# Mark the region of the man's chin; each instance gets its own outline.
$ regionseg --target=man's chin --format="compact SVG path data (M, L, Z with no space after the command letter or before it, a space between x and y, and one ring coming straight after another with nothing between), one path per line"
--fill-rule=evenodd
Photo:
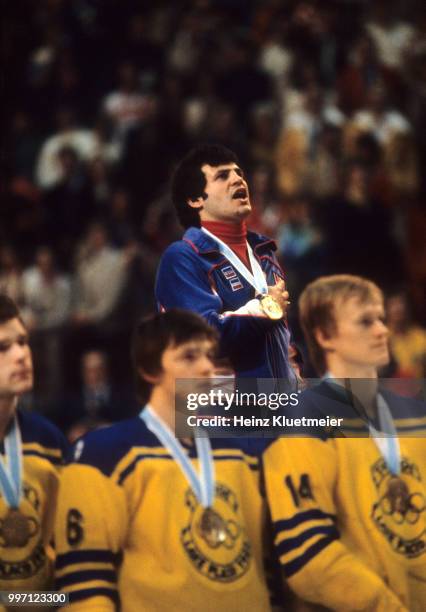
M250 203L245 204L247 205L243 205L238 209L237 214L240 220L244 220L245 219L251 214L252 210Z

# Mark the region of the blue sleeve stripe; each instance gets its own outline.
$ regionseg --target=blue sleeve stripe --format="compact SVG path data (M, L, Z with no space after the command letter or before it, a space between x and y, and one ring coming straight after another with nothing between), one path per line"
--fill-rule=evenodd
M101 580L115 584L116 580L116 572L112 570L101 570L85 570L72 572L56 580L56 586L58 590L61 590L68 586L90 581L95 580Z
M283 569L285 574L288 579L301 569L311 560L325 548L331 543L337 539L337 536L330 536L332 535L322 538L305 551L304 553L292 561L291 562L282 564Z
M59 457L55 457L51 455L45 454L35 450L27 450L23 449L23 455L28 456L36 456L47 460L51 463L55 465L60 465L64 463L63 459Z
M73 551L58 555L56 559L56 569L60 570L68 565L86 563L110 563L115 566L119 563L120 555L109 550L104 550L93 549L89 550Z
M299 525L304 522L312 520L320 520L335 521L335 515L323 512L319 509L314 509L298 513L289 519L284 519L274 522L273 524L276 535L281 531L285 530L289 530Z
M338 538L339 534L337 530L334 526L327 526L318 526L308 529L297 536L296 537L288 538L276 545L276 551L279 557L286 553L288 553L298 548L308 540L316 535L321 534Z
M118 607L119 603L119 598L118 593L115 589L105 588L92 588L88 589L84 589L72 592L69 593L69 602L74 603L91 597L100 596L104 596L109 597Z

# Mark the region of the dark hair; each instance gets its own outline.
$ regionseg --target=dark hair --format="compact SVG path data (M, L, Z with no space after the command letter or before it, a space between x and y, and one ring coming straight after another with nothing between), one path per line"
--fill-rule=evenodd
M203 144L192 149L181 161L177 167L172 179L172 199L180 222L185 229L191 226L200 227L199 210L189 206L188 200L195 200L200 197L203 197L206 183L205 176L201 169L203 165L207 164L216 167L223 164L238 163L238 159L235 153L229 149L221 145L215 144Z
M219 334L202 317L192 312L181 309L172 309L166 312L150 315L141 320L134 331L131 350L138 395L139 400L144 403L148 400L153 385L141 376L140 370L150 375L158 375L161 371L161 362L163 353L170 345L178 346L196 338L205 338L217 343Z
M4 294L0 294L0 324L3 324L14 318L20 318L20 313L18 308L14 301L8 296Z

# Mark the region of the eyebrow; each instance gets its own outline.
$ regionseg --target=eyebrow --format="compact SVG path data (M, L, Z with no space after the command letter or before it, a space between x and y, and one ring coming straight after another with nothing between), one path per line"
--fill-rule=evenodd
M233 170L235 170L238 174L243 175L243 169L238 166L233 166L231 167L226 167L218 168L214 174L214 178L216 178L221 174L225 172L228 173Z
M0 344L11 343L18 342L24 340L28 341L29 339L29 335L27 332L23 332L15 335L10 335L0 336Z

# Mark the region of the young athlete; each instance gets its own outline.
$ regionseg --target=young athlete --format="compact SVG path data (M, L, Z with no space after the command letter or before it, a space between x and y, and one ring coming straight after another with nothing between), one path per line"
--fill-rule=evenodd
M60 432L43 418L35 414L26 412L17 407L21 395L31 390L33 385L33 366L28 333L20 317L18 308L9 297L0 294L0 440L1 444L0 467L0 590L9 591L47 590L52 588L51 580L53 576L51 541L59 480L59 467L63 462L66 451L66 441Z
M323 380L319 386L303 393L298 415L318 416L337 415L345 417L341 431L336 432L324 430L308 437L281 438L270 445L263 455L268 498L275 529L275 548L288 584L302 598L336 611L419 612L424 609L426 598L426 446L424 438L426 423L424 405L420 402L400 397L380 389L376 370L388 362L388 332L384 322L383 294L377 286L364 278L346 275L319 278L306 287L300 298L300 318L311 356Z
M173 309L142 321L136 331L133 343L133 358L140 394L149 400L138 417L89 434L75 445L75 462L64 469L56 531L58 588L70 595L70 611L103 611L120 609L125 612L225 610L229 612L246 610L263 612L270 609L263 568L262 536L264 505L258 486L258 462L232 440L210 440L206 437L178 440L173 433L176 378L206 379L213 375L213 354L216 348L216 333L199 315Z

